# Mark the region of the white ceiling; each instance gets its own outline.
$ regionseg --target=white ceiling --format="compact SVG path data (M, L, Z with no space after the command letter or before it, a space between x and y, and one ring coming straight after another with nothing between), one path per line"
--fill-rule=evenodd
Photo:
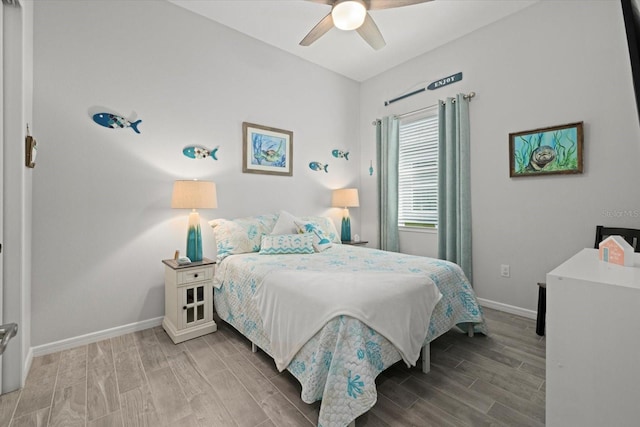
M375 20L387 43L381 50L375 51L354 31L344 31L334 28L309 47L298 46L299 41L331 10L330 6L302 0L168 0L173 3L255 38L357 81L364 81L397 65L534 4L540 0L439 0L398 8L370 11L371 16Z

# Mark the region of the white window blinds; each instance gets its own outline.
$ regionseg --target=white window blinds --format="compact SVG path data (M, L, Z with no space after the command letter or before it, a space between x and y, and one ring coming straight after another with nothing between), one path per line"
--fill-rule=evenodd
M416 118L401 120L399 130L399 226L412 227L437 227L438 213L438 119L437 112L432 112L427 116Z

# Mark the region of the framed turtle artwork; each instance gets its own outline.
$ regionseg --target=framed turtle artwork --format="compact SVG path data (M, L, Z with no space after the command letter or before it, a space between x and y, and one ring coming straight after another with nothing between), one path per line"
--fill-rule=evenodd
M583 172L583 121L561 125L519 132L509 134L509 147L510 177L518 177L560 174L579 174Z
M275 175L292 176L293 172L293 132L285 130L243 122L243 173L251 173Z

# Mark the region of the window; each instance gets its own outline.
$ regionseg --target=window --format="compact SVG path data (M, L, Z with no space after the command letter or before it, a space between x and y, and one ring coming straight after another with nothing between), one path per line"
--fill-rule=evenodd
M437 227L438 211L438 121L437 112L432 112L428 115L401 120L399 126L399 200L398 225L402 227Z

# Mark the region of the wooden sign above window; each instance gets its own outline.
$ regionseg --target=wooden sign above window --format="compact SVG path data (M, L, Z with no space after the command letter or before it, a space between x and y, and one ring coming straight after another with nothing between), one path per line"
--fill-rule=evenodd
M426 89L433 90L461 81L463 76L462 71L457 73L437 80L431 83Z

